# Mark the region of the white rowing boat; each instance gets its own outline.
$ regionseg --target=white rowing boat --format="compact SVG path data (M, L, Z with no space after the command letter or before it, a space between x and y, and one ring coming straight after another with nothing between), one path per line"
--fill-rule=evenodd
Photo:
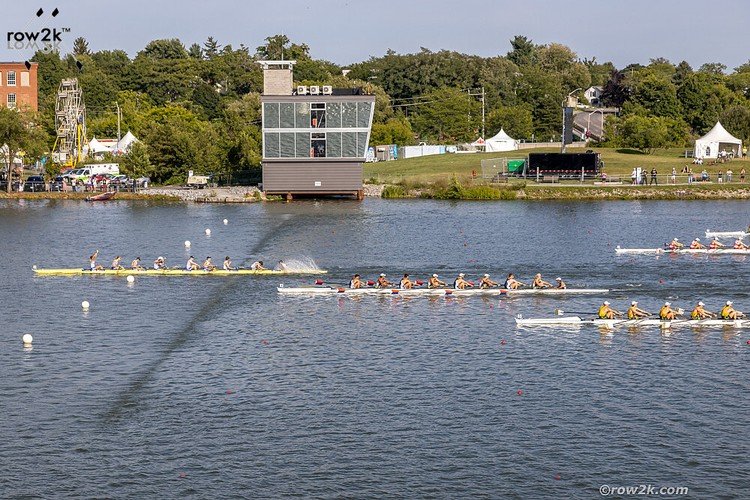
M730 255L750 255L750 249L736 249L732 248L712 249L689 249L691 248L675 249L676 250L661 248L622 248L618 245L615 250L617 255L630 254L650 254L654 255L667 254L698 254L721 255L729 254Z
M705 235L709 238L745 238L749 233L746 231L714 231L706 230Z
M665 329L682 326L701 327L724 327L741 328L750 327L750 320L735 320L707 319L703 320L681 319L668 321L657 319L639 319L635 320L623 319L583 319L577 316L546 318L524 318L519 315L516 319L517 326L539 327L564 326L579 326L590 325L608 328L620 327L655 326Z
M282 285L277 288L278 293L288 295L306 295L317 296L346 295L350 296L365 295L429 296L498 296L503 295L512 296L535 295L551 295L555 296L589 294L607 294L609 289L558 289L554 288L540 289L526 289L510 290L499 288L480 289L422 288L405 289L391 288L366 288L352 289L344 287L325 286L286 287Z

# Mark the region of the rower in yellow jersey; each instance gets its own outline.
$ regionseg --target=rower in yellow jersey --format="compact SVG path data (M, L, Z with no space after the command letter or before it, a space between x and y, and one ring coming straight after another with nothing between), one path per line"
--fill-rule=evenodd
M704 249L707 247L700 242L700 238L695 238L691 243L689 247L691 249Z
M378 288L387 288L391 286L393 284L386 279L386 275L385 273L381 273L377 280L375 287Z
M610 303L608 301L604 301L600 307L597 314L600 319L615 319L616 316L622 316L622 313L619 312L610 307Z
M446 283L440 280L438 274L434 274L429 278L428 283L428 288L435 288L446 287L447 285Z
M490 279L490 275L486 273L485 273L481 279L479 283L479 288L485 289L498 286L498 283L495 282Z
M709 311L705 310L705 304L701 301L699 301L691 313L691 319L696 320L700 320L713 318L717 315Z
M670 321L676 319L676 317L682 314L677 310L671 309L671 302L665 302L661 308L659 312L659 318L662 320L666 320Z
M202 266L204 271L210 272L216 270L216 266L213 264L210 256L207 256L207 257L204 261Z
M409 273L405 273L403 277L400 282L400 289L411 289L413 288L413 284L409 277Z
M709 245L709 249L714 250L718 249L725 248L725 245L720 242L719 242L718 238L715 237L711 242Z
M733 248L735 249L742 250L746 250L750 248L750 246L749 246L743 242L742 241L741 239L737 239L734 243Z
M639 308L637 301L632 301L630 306L627 311L627 318L631 320L639 319L644 318L652 314L644 310Z
M719 314L720 314L721 319L730 320L734 320L742 318L745 316L742 312L736 311L733 307L733 301L727 301L725 305L721 310Z
M541 273L537 273L534 277L532 284L532 288L549 288L552 286L550 283L543 280L542 277Z
M362 282L359 274L354 274L351 280L350 279L349 288L352 289L357 289L362 288L363 284Z
M474 285L465 279L465 274L463 273L459 273L459 274L455 281L454 282L454 289L465 289L473 287Z
M567 287L566 283L563 281L561 277L557 277L556 280L557 284L556 288L559 289L566 289Z

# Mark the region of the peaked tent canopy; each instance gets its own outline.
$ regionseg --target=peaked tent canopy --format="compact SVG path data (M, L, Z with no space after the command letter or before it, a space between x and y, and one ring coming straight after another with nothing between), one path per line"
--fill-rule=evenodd
M121 138L119 142L116 146L116 149L120 152L127 152L130 148L133 143L138 141L136 137L132 134L129 129L126 134Z
M694 157L699 158L717 158L722 151L729 153L733 153L736 158L742 156L742 141L733 136L722 126L720 122L719 122L706 134L695 141Z
M512 138L502 129L493 137L486 140L485 147L485 152L497 152L517 150L518 148L518 141Z

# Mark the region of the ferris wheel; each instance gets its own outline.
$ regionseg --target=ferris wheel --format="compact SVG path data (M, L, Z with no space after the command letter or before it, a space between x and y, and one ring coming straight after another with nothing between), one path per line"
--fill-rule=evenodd
M86 143L86 131L85 108L82 91L79 86L77 78L62 79L57 93L55 115L56 140L53 149L53 160L65 167L74 167L83 159L84 153L83 148Z

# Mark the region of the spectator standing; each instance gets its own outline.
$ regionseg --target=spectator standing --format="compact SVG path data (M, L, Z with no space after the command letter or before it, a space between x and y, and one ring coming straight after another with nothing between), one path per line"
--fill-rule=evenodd
M654 165L651 170L650 172L651 176L651 179L650 184L653 185L655 184L658 185L657 178L657 170Z
M740 172L740 182L743 183L745 182L745 175L746 173L745 168L742 168Z
M671 178L671 182L672 184L676 184L676 167L672 167Z
M723 175L724 175L722 170L719 170L718 174L717 175L717 179L718 183L723 183Z
M726 174L726 179L727 183L731 183L732 181L733 172L731 169L727 169Z

